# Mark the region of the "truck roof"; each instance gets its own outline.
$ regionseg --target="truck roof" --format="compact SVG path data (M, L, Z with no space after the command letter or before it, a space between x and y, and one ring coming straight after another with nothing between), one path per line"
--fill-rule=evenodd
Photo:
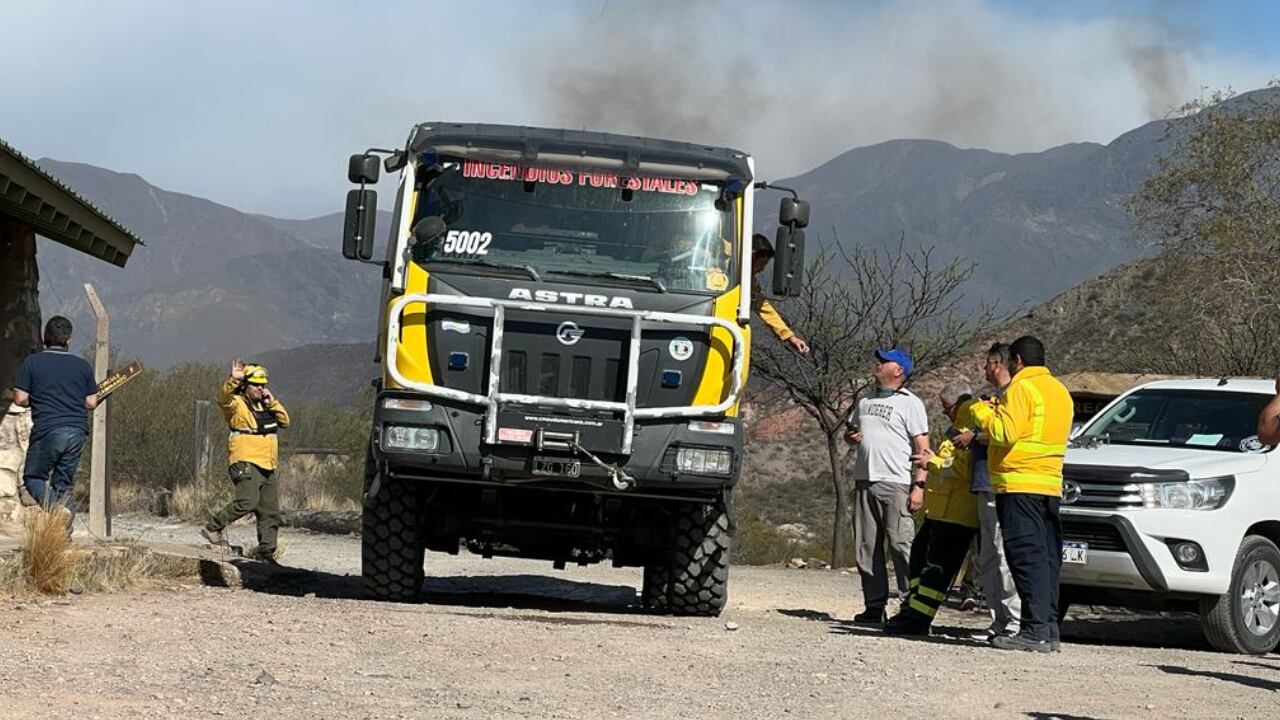
M414 154L436 150L493 160L525 164L566 164L577 158L609 158L615 160L618 167L635 172L661 174L663 169L698 168L713 172L702 176L714 180L717 176L749 182L753 179L749 156L744 152L727 148L628 135L591 131L494 124L441 122L425 122L414 127L407 144L408 150Z
M1245 378L1192 378L1161 380L1142 385L1137 389L1209 390L1231 392L1247 392L1271 395L1275 394L1276 384L1275 379Z

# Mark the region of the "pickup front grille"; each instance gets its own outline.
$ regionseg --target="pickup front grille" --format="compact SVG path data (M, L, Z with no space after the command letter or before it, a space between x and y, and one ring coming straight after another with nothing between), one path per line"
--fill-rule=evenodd
M1131 467L1111 467L1068 464L1064 468L1064 486L1063 503L1068 506L1107 509L1139 508L1143 507L1142 483L1184 481L1190 478L1183 470L1153 470Z
M1127 552L1127 547L1118 529L1113 524L1074 517L1062 516L1061 521L1064 540L1087 542L1089 550Z

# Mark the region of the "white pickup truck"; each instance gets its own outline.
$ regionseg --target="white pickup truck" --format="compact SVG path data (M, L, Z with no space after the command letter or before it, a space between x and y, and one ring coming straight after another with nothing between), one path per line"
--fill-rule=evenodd
M1073 435L1066 457L1061 518L1063 527L1062 612L1071 604L1100 604L1155 609L1199 611L1205 637L1216 649L1257 655L1275 650L1280 640L1280 453L1260 444L1255 434L1257 415L1274 393L1274 381L1238 379L1153 381L1119 397Z

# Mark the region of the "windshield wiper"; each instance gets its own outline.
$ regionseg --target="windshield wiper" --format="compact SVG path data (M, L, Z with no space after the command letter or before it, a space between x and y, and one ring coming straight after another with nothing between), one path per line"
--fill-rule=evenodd
M503 263L479 259L449 258L436 258L424 261L432 263L446 263L458 265L475 266L495 269L520 271L526 273L531 280L541 281L540 275L531 265L525 264Z
M604 278L646 284L656 289L661 293L668 293L667 289L661 280L650 276L629 274L605 271L561 270L549 271L557 274L582 277Z

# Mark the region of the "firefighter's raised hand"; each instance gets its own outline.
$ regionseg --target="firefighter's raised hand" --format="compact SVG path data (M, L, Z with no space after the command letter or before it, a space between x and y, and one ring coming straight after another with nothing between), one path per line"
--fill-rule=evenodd
M806 341L798 336L793 335L784 342L791 347L795 351L802 355L808 355L810 351L810 348Z
M230 377L237 381L243 381L246 375L245 371L246 363L241 359L237 359L232 363Z
M845 440L851 444L859 444L862 440L863 437L861 431L850 431L845 434Z
M915 466L922 467L926 467L930 461L934 456L932 449L927 447L918 450L915 454L911 455L911 461Z

